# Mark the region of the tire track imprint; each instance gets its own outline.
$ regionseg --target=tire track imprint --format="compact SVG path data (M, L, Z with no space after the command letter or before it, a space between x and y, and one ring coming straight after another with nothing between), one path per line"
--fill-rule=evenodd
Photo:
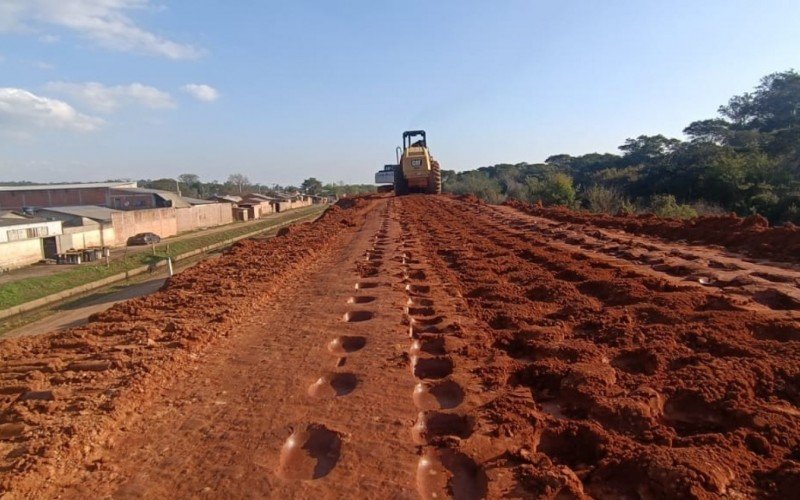
M450 354L460 327L455 317L455 312L442 290L443 284L434 274L423 255L419 243L406 221L398 217L401 230L401 241L394 259L400 262L402 271L396 277L406 293L406 302L403 308L403 324L407 325L409 342L408 351L409 369L417 381L411 396L418 412L410 431L412 442L420 448L416 474L416 487L421 498L428 499L451 497L469 499L486 498L487 482L485 473L475 460L459 450L460 442L472 437L474 422L462 383L463 377Z
M338 463L342 450L341 433L334 431L320 423L312 423L294 430L285 442L281 449L278 475L288 480L315 480L327 476ZM332 399L349 396L357 389L360 382L359 374L341 369L346 365L348 357L366 348L368 343L367 337L360 335L338 335L327 342L327 350L338 358L333 369L323 374L307 388L307 393L311 398ZM379 282L359 280L373 278L379 275L383 262L383 249L387 242L387 209L383 209L383 221L374 237L374 243L365 253L364 259L355 262L355 268L359 279L354 286L357 294L347 298L346 305L353 307L342 315L342 321L349 324L367 322L375 318L375 312L360 307L376 302L376 296L360 295L360 291L377 288Z
M791 269L786 266L779 267L748 259L737 258L703 247L665 243L628 234L619 235L610 231L574 224L566 224L531 215L523 215L508 207L492 207L485 215L498 222L497 227L510 237L517 239L526 239L531 231L546 235L552 239L545 245L554 250L567 250L583 256L589 255L606 256L638 264L642 268L647 267L650 272L674 283L678 286L702 286L718 293L721 299L742 308L784 311L791 317L791 311L800 311L800 268Z
M425 234L423 253L429 256L438 274L464 297L470 314L482 322L485 342L472 355L488 361L474 371L488 387L476 417L475 434L509 436L507 448L481 464L486 468L491 496L576 497L629 497L666 495L672 497L749 496L763 488L791 492L785 459L799 455L797 391L784 389L798 380L795 341L800 338L796 312L744 303L703 286L683 284L656 275L646 266L553 242L548 232L522 231L493 213L494 208L474 203L416 197L403 199L401 207L418 234Z

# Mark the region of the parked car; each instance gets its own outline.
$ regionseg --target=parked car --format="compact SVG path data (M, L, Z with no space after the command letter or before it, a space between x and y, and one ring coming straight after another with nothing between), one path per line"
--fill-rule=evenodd
M130 237L127 241L127 246L140 245L148 245L158 243L162 240L157 234L150 232L146 232L144 233L140 233Z

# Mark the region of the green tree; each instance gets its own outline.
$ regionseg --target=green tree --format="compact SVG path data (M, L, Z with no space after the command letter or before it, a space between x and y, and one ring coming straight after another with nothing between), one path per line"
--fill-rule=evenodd
M157 189L159 190L176 192L178 187L176 179L168 178L162 178L160 179L139 181L139 187L145 187L151 189Z
M652 213L662 217L679 218L691 218L697 216L697 212L690 206L681 204L678 204L674 196L667 194L655 195L651 198L649 209Z
M690 137L691 141L695 143L700 142L708 142L720 145L726 142L731 135L730 123L725 120L717 118L718 119L711 119L701 120L693 122L683 130L684 134Z
M311 177L303 181L301 185L301 190L305 193L315 195L319 194L322 190L323 187L321 182L315 178Z
M245 188L247 188L250 184L248 177L240 173L236 173L228 176L227 184L231 185L235 190L238 194L242 194Z
M200 178L197 174L186 173L178 176L178 180L180 183L181 191L184 196L190 196L199 197L203 196L203 183L200 182Z
M625 142L619 149L624 152L623 160L627 165L646 164L657 160L674 151L680 145L681 141L677 139L667 138L660 134L652 136L641 135L635 139L628 138Z
M747 93L731 98L728 105L719 107L719 112L734 123L738 128L755 129L764 132L769 132L796 127L800 124L800 75L793 70L775 73L763 77L759 85L753 93Z
M188 186L198 183L200 181L200 177L198 175L189 173L185 173L178 176L178 180L182 183Z
M333 195L338 197L375 192L377 188L374 184L368 184L350 185L341 182L337 183L331 183L323 185L321 192L322 194Z
M553 173L547 175L542 181L532 177L528 179L528 186L533 200L540 200L546 204L555 205L561 205L574 208L576 200L576 191L573 185L573 180L569 175L562 173Z
M479 171L473 171L456 175L455 179L442 187L444 191L459 195L470 194L474 195L489 203L497 204L501 203L505 200L500 183L483 172Z
M624 197L617 188L607 187L600 185L595 185L587 189L584 195L590 210L597 213L615 214L620 212L626 201Z
M545 163L557 166L565 169L570 168L577 159L577 158L567 154L559 154L557 155L553 155L549 157L545 160Z

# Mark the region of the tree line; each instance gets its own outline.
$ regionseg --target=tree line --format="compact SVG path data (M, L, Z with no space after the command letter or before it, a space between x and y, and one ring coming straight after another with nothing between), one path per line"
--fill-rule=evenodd
M252 183L245 174L230 174L225 182L221 182L217 180L203 181L197 174L185 173L173 178L141 179L137 181L138 187L176 192L180 192L181 196L203 199L207 199L214 196L231 195L241 195L251 193L258 193L270 195L302 193L310 195L316 195L340 197L375 192L377 188L372 184L346 184L341 181L334 183L324 183L313 177L306 179L299 186L289 185ZM0 181L0 186L18 186L22 187L39 184L31 181ZM131 182L131 178L107 179L106 182ZM56 187L62 183L50 183Z
M138 181L139 187L172 191L180 190L183 196L203 199L221 195L240 195L254 192L269 195L301 193L313 195L328 195L338 197L376 191L376 186L369 184L346 184L342 182L325 184L313 177L306 179L299 186L288 185L252 183L246 175L240 174L231 174L225 182L215 180L203 182L197 174L181 174L177 178L145 179Z
M443 171L444 191L459 194L474 194L491 203L498 203L508 198L579 208L608 213L628 213L649 212L664 216L689 217L701 214L734 212L739 215L761 214L774 223L791 222L800 224L800 73L790 70L765 76L753 91L732 97L727 104L719 106L718 117L691 122L684 130L685 140L658 135L629 138L619 148L620 154L553 155L540 164L500 164L463 172Z

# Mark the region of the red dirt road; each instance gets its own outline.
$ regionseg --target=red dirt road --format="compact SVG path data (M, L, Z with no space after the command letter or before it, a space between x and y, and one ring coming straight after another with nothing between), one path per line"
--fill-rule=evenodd
M86 325L61 334L0 342L0 492L12 497L173 497L553 498L798 497L800 486L800 272L787 265L745 259L716 248L684 244L592 225L590 219L565 222L543 210L529 213L444 197L413 196L354 200L273 240L241 242L223 257L178 274L159 293L114 306Z

